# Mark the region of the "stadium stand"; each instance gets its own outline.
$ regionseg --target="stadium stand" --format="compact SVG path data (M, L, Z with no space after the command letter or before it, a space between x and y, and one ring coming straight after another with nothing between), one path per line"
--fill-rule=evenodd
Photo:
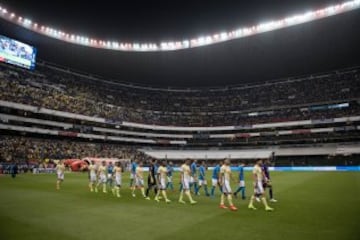
M138 148L175 148L179 149L214 148L258 148L289 145L345 143L355 143L359 142L360 118L360 68L356 67L318 74L271 81L262 84L234 86L208 89L165 89L112 82L42 62L40 62L36 71L28 71L1 64L0 69L0 114L0 130L3 135L19 135L23 137L6 137L1 140L5 150L0 158L7 160L10 156L20 159L68 158L73 157L81 158L90 156L109 157L122 157L127 154L131 158L138 157ZM52 140L48 142L44 140L50 136Z

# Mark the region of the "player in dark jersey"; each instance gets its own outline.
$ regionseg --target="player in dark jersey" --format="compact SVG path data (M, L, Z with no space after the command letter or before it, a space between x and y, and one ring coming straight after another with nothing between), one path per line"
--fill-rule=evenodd
M270 177L269 167L271 164L270 160L268 159L266 160L264 160L264 162L262 166L262 170L264 174L263 186L264 190L267 188L269 189L269 192L270 202L277 202L277 201L273 196L273 188Z
M156 159L151 159L150 165L149 167L148 184L148 188L146 190L146 198L149 199L149 193L151 189L154 189L155 195L156 197L158 190L156 178L157 172L157 165L156 167L157 162Z

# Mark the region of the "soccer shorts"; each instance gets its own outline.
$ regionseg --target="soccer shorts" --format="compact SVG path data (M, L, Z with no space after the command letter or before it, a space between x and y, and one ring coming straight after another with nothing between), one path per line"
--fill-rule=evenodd
M270 188L271 186L271 182L267 182L265 181L264 180L263 185L264 190L266 188Z
M143 187L144 185L144 180L141 178L136 177L136 186L139 187Z
M168 182L172 182L172 176L167 176L167 180Z
M64 179L64 173L62 172L58 172L57 175L57 179L63 181Z
M117 186L121 186L121 176L115 176L115 185Z
M244 180L240 180L239 185L239 187L245 187L245 181Z
M90 174L90 182L96 182L97 179L96 174Z
M205 179L199 179L199 186L206 185L207 185L207 180Z
M131 172L130 175L130 179L135 179L136 178L136 174Z
M194 177L190 177L190 183L194 183L195 181Z
M230 184L230 181L226 180L223 182L222 188L222 192L226 194L231 194L232 192Z
M190 182L189 180L191 179L182 179L182 182L183 190L187 190L191 189L189 188Z
M112 175L113 176L110 172L109 174L108 172L107 179L112 179Z
M99 182L102 183L106 183L107 181L106 175L105 174L101 174L99 177Z
M263 184L262 181L257 181L255 186L255 190L254 190L256 194L263 194L264 192Z
M166 182L165 178L161 178L160 180L159 187L160 190L165 190L166 188Z
M218 186L218 179L216 179L212 178L212 186L214 186L214 187Z

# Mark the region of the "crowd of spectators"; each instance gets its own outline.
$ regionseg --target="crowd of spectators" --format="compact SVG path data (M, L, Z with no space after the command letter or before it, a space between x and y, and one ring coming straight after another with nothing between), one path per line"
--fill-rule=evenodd
M0 138L0 162L7 162L12 161L27 162L31 161L40 162L47 160L66 159L81 159L87 157L116 158L123 159L141 158L141 154L133 148L118 144L79 142L62 140L48 139L34 138L14 136L4 136Z
M242 125L263 122L297 120L311 118L322 118L347 115L360 112L360 108L358 102L345 109L320 110L316 111L304 110L304 106L316 104L320 102L335 101L339 102L360 98L360 69L335 72L320 76L311 76L301 79L293 79L285 81L251 86L245 86L200 90L164 90L147 89L121 85L107 82L101 82L45 66L39 66L35 73L30 73L26 71L10 69L5 65L0 65L0 74L0 100L10 101L90 116L103 117L111 121L128 121L141 123L165 125L204 126L229 125ZM249 115L249 112L266 112L266 114ZM295 105L304 105L297 107L292 107ZM282 106L282 109L273 110Z

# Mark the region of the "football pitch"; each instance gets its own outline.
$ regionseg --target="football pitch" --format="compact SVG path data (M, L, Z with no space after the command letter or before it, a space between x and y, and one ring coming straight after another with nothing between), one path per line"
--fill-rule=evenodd
M218 208L220 198L218 188L214 199L205 196L201 189L201 196L193 196L198 205L178 204L178 191L168 193L172 203L149 201L144 200L137 191L137 198L131 197L127 172L123 178L124 185L121 191L121 198L116 198L112 194L94 193L89 192L87 173L67 173L61 191L55 191L55 175L44 174L36 175L28 174L18 175L15 180L6 175L0 175L0 239L7 240L17 239L36 240L80 240L145 239L149 240L220 239L299 239L303 240L316 239L359 239L360 233L360 173L352 172L272 172L275 198L279 201L269 205L275 208L275 212L266 212L260 203L255 203L257 211L247 209L248 200L233 199L239 211L235 212ZM252 192L252 185L250 173L246 172L247 198ZM176 175L174 181L175 189L179 188Z

